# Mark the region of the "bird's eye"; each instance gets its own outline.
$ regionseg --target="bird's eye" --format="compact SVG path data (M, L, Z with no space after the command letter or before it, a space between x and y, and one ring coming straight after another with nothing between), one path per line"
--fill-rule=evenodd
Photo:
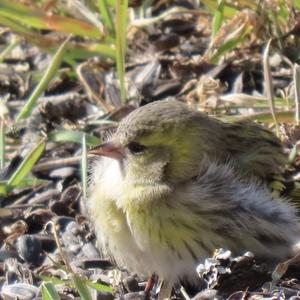
M128 147L129 151L133 154L138 154L142 153L145 149L146 147L143 145L136 142L130 142L127 147Z

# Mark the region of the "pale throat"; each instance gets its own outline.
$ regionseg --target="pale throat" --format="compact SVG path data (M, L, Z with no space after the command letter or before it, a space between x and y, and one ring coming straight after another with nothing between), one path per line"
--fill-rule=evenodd
M102 188L110 198L115 200L114 201L121 210L126 210L130 207L135 206L137 207L141 205L152 204L168 197L173 191L175 187L160 179L162 177L150 171L151 167L147 168L145 166L145 173L141 174L133 169L128 169L126 165L126 161L107 158L104 158L107 164L106 168L102 169L102 176L100 175ZM155 168L156 171L161 168ZM162 169L158 171L161 173Z
M142 180L140 178L124 176L122 182L122 196L119 200L119 205L126 209L133 206L137 207L141 205L145 206L154 204L156 202L158 203L169 196L173 191L173 187L170 185L162 181Z

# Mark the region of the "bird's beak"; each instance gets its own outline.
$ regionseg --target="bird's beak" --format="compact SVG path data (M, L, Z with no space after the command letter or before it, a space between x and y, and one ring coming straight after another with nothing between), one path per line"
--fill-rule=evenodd
M89 154L93 154L99 156L105 156L113 159L120 160L123 158L124 158L124 153L123 148L120 144L116 142L111 141L102 144L93 148L89 151Z

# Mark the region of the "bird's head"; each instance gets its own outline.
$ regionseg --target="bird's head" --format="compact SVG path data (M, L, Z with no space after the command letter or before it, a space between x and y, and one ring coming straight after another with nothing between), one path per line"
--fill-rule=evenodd
M109 141L93 149L91 153L105 156L119 160L124 176L128 180L139 183L145 183L162 182L174 183L184 181L197 175L201 158L201 153L203 154L208 144L202 142L202 135L206 134L205 129L207 125L208 118L204 115L189 109L186 105L177 101L167 100L154 102L139 108L134 111L121 121L116 132Z

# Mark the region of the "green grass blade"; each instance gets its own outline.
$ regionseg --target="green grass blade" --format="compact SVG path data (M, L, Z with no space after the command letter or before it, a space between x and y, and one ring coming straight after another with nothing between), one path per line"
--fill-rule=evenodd
M106 0L107 4L112 7L115 7L116 1L117 0Z
M44 184L49 183L49 181L36 178L32 177L26 177L22 179L18 185L19 190L20 189L27 188L33 188ZM8 187L8 191L11 191L11 187Z
M4 17L0 15L0 24L7 27L11 28L14 32L25 34L33 34L33 31L28 28L25 27L13 20Z
M97 290L97 291L102 292L114 293L114 291L112 287L99 283L95 283L90 281L87 281L86 284L90 287Z
M44 139L39 142L39 143L26 157L11 177L8 182L8 186L11 188L13 187L17 187L21 182L24 177L29 173L34 165L40 157L44 151L45 149L46 143L45 139Z
M0 181L0 195L5 196L7 195L8 191L8 186L7 181Z
M117 0L116 3L116 49L117 71L119 79L120 84L121 96L122 102L125 103L127 98L126 94L125 79L125 61L127 42L127 16L128 4L128 0Z
M245 38L246 37L242 36L235 39L230 40L225 43L217 49L216 53L210 59L213 64L217 64L220 58L225 54L229 52L243 42Z
M279 13L280 17L282 17L287 23L289 18L290 13L289 11L290 9L288 5L286 0L279 0L279 3L278 4L280 8Z
M42 283L41 288L42 299L45 300L59 300L61 299L55 288L55 287L52 283L48 282L44 283Z
M48 141L55 142L69 142L78 143L78 144L82 143L82 139L85 134L86 138L86 144L89 146L96 146L100 144L102 141L98 138L80 131L62 130L58 131L52 132L48 135Z
M62 285L69 284L69 281L64 279L64 280L54 276L49 276L41 274L37 276L39 278L45 282L49 282L53 285L55 286L56 285Z
M212 39L214 38L216 34L219 30L221 27L224 17L225 0L218 0L218 6L214 14L213 22L212 33Z
M99 43L93 42L89 43L79 42L72 42L68 44L64 59L66 61L69 59L87 59L93 56L101 56L110 58L116 61L116 54L115 45L108 43ZM48 52L54 52L56 48L60 46L61 42L57 39L52 36L47 36L36 33L38 32L31 31L27 28L18 24L15 22L6 18L2 18L0 14L0 24L10 28L15 32L19 34L23 37L29 42L36 45L41 48Z
M52 61L49 67L46 71L43 77L31 95L27 101L25 105L19 114L16 119L16 122L20 121L20 120L28 117L36 104L38 98L45 90L51 80L55 75L62 61L66 48L68 42L70 38L70 36L60 47L54 56Z
M298 0L294 0L293 3L293 7L298 10L300 11L300 1Z
M10 0L0 0L0 16L1 16L14 21L21 25L25 25L32 28L50 30L67 33L68 34L79 35L77 36L99 39L103 37L97 27L91 24L81 20L62 16L58 15L50 15L36 7L20 3Z
M71 277L71 279L73 283L80 295L81 299L86 300L93 300L90 292L88 287L84 281L78 276L76 274L72 274Z
M115 36L115 31L113 22L112 17L109 10L109 6L107 2L107 0L97 0L98 7L102 18L110 34L113 34L111 35Z
M106 44L94 43L88 43L84 44L71 44L67 47L68 49L66 55L67 55L71 58L78 59L84 59L88 58L92 56L101 55L105 57L108 57L114 60L116 60L116 51L114 46Z
M227 18L233 18L239 10L232 6L231 4L227 3L227 4L224 8L224 16ZM214 0L203 0L200 2L206 6L207 6L210 11L214 13L217 9L218 5L218 2Z

